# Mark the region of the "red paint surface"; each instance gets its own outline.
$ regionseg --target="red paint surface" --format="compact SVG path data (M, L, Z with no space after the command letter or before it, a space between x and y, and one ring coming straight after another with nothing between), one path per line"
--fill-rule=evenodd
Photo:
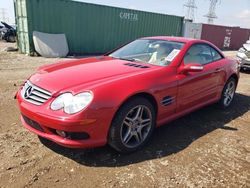
M106 56L88 58L43 66L34 74L29 79L33 84L52 92L52 97L41 106L34 105L22 99L19 89L17 96L18 105L22 114L37 122L44 128L45 132L41 132L29 126L22 120L23 125L28 129L36 134L68 147L80 147L84 148L101 146L106 144L109 130L112 120L120 106L129 98L139 93L146 93L152 96L155 100L157 104L157 126L163 125L168 122L201 107L215 102L219 100L224 85L228 78L234 74L238 75L238 67L236 61L225 58L216 62L204 65L204 71L185 74L180 73L184 65L182 60L187 50L195 43L205 43L210 45L218 50L215 46L206 41L181 38L165 37L152 37L150 38L183 42L185 44L181 51L169 66L163 67L146 64L150 68L143 69L124 65L128 61L114 59ZM70 92L74 94L89 90L93 92L94 98L90 105L85 109L78 113L71 115L64 113L63 110L56 111L50 110L50 104L59 93ZM87 132L91 138L84 140L75 140L65 139L51 132L49 128L74 132ZM171 105L167 106L161 105L161 100L166 96L172 96L175 100Z

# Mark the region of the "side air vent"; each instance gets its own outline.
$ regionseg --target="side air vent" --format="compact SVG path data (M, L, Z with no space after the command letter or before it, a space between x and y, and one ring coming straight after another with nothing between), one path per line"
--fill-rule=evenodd
M126 63L123 65L131 66L131 67L144 68L150 68L148 66L142 65L131 63Z
M174 98L170 96L167 96L163 98L161 102L161 103L163 106L167 106L173 103L174 102Z

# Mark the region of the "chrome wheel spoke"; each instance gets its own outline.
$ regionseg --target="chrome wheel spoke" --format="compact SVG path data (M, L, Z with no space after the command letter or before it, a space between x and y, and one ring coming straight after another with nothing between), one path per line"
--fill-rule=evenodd
M234 88L234 84L231 82L228 88L229 88L229 90Z
M229 106L233 99L235 91L235 84L232 80L231 82L229 82L224 93L224 98L225 96L224 100L224 104L225 106Z
M234 91L235 87L235 84L232 82L231 82L228 87L229 92L230 91Z
M138 108L135 116L134 119L135 120L142 117L143 112L144 108L140 106Z
M228 92L230 93L234 92L234 87L233 87L229 89Z
M147 123L141 124L140 128L141 126L141 130L143 128L151 125L151 122L149 122Z
M149 119L144 119L140 122L143 124L147 123L151 121L151 119L147 118Z
M229 104L231 100L230 96L228 94L226 98L225 101L226 99L226 104Z
M141 143L142 141L142 136L141 131L137 131L134 135L137 142L137 143Z
M131 125L132 119L131 119L127 117L126 117L123 123L129 127L131 127Z
M133 120L131 118L127 117L124 119L128 122L132 122Z
M151 125L151 119L144 119L141 121L140 127L141 131L144 127L146 127Z
M224 96L228 96L229 92L229 90L227 88L224 94Z
M126 143L127 144L131 139L133 135L132 136L131 130L129 130L124 137L124 141L123 139L124 143Z

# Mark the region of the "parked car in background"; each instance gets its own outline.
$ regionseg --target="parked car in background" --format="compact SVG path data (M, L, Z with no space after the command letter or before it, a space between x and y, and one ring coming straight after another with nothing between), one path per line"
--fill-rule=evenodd
M16 40L16 28L4 22L1 22L1 23L4 27L5 28L2 32L1 30L1 38L4 40L8 42L15 42Z
M237 59L240 61L240 65L241 69L250 69L250 40L248 40L244 45L243 43L243 47L241 47L238 51L237 55Z
M6 33L7 32L7 28L3 25L0 23L0 38L1 40L5 32Z
M67 61L41 67L24 84L17 93L16 97L21 113L21 120L24 127L43 138L48 139L66 147L79 148L85 148L101 146L108 144L119 152L128 153L140 149L150 138L155 127L160 126L202 107L217 102L223 108L229 107L233 100L239 77L239 68L237 60L227 59L218 48L207 41L177 37L150 37L138 39L103 56L93 57L71 61Z

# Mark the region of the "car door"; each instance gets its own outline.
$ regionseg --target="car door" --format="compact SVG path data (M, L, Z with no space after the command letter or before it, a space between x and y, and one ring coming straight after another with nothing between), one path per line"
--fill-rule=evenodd
M210 45L206 44L193 44L189 49L185 55L182 62L180 66L184 66L188 64L199 64L203 66L203 70L199 72L189 72L184 74L182 73L178 74L178 84L177 105L177 113L182 111L187 110L201 106L214 100L218 97L218 88L222 70L222 63L219 58L215 60L212 52L214 49ZM223 57L219 54L221 59Z

